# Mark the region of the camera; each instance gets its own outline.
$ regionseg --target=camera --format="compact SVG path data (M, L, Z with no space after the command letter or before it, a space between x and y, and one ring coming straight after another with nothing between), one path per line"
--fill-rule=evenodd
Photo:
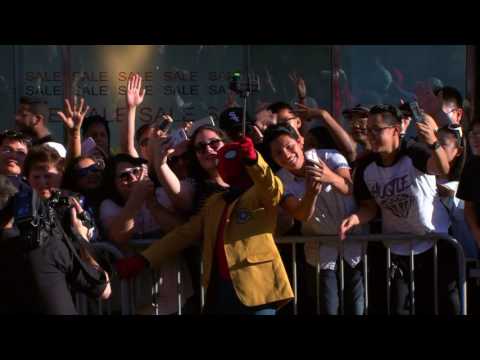
M59 216L61 220L65 231L69 231L71 225L70 210L73 206L73 205L69 197L64 194L60 191L55 191L52 195L47 201L47 207L55 211ZM90 228L94 227L94 222L90 215L86 210L81 213L77 214L77 218L82 222L85 227ZM85 205L82 203L81 199L72 194L70 195L75 197L82 207Z
M229 86L230 90L241 96L246 96L246 94L260 91L260 79L258 75L249 73L246 80L243 80L241 73L237 71L233 73Z

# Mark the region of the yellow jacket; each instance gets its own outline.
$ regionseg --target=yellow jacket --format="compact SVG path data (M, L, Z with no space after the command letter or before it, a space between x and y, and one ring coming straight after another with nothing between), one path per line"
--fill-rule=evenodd
M277 220L277 209L284 190L282 182L272 171L257 151L258 162L245 168L255 184L239 197L228 205L223 193L212 195L207 201L200 213L191 218L189 222L179 227L152 245L142 253L154 268L158 268L164 260L175 254L195 241L203 241L203 258L204 268L203 285L207 289L209 284L214 256L214 251L219 224L224 207L228 206L224 235L225 252L231 278L238 297L245 306L255 306L271 303L277 303L279 307L285 304L294 297L286 271L273 238Z

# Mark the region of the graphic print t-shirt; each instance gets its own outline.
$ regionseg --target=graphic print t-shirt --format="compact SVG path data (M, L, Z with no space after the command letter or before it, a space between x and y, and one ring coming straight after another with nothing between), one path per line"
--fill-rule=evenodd
M371 154L357 169L354 179L354 193L357 201L374 199L381 210L382 218L382 232L386 234L404 234L423 235L430 232L447 233L449 225L449 217L438 195L435 175L427 175L427 164L430 154L423 146L418 145L402 146L393 165L384 167L378 154ZM428 250L433 245L431 241L413 241L413 254L418 254ZM392 253L400 255L410 255L411 244L397 244L391 246Z

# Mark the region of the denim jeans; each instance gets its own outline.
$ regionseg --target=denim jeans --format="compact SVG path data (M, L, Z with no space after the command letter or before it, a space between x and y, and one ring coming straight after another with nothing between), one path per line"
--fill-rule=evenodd
M208 289L204 311L205 314L210 315L276 315L276 309L272 304L268 304L252 307L245 306L239 299L234 289L232 281L220 279L217 273L213 272L212 275L212 279Z
M414 256L414 270L415 306L412 307L410 296L410 275L409 256L403 256L392 254L392 311L398 315L408 315L411 313L417 315L434 314L434 277L433 270L434 250L432 248L425 252ZM450 315L459 315L461 311L461 307L457 277L458 275L458 264L456 256L455 249L444 242L440 241L438 244L438 296L439 314Z
M352 268L347 262L344 262L344 314L349 315L363 315L365 303L364 294L363 275L361 263L357 264L356 268ZM339 262L337 259L337 266L336 270L320 270L320 315L338 315L340 312L340 299L341 295L340 286L340 277Z

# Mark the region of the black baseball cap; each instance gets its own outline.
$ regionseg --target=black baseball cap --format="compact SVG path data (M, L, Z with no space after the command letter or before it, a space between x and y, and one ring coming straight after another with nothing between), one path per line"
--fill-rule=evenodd
M352 108L346 109L342 112L342 115L346 118L351 118L355 115L362 117L368 117L368 116L371 106L359 104Z
M243 110L241 107L232 107L228 108L221 113L219 117L219 128L226 132L236 131L242 128ZM253 119L249 115L247 111L246 116L246 125L254 125Z

